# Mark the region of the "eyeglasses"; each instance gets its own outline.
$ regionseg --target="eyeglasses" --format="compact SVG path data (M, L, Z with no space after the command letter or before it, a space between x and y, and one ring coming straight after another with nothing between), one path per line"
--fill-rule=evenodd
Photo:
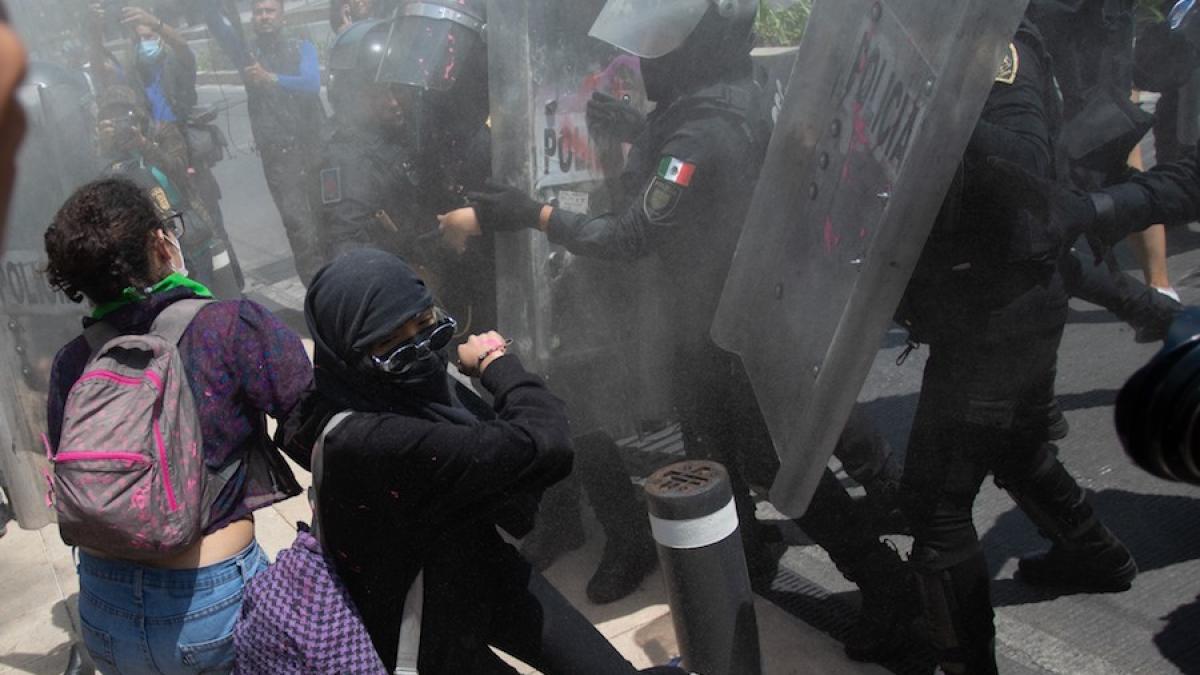
M176 239L181 241L185 234L186 230L186 224L182 213L178 211L171 211L160 223L164 231L171 233Z
M457 323L453 317L435 309L435 325L429 329L400 345L388 354L381 356L371 355L371 361L376 368L392 374L403 374L415 363L431 353L447 346L457 330Z

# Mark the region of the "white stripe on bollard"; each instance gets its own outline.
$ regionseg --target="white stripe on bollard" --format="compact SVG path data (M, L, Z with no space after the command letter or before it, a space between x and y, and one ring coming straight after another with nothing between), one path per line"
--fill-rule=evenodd
M231 265L231 259L229 253L225 251L213 256L212 260L214 269L220 269Z
M667 520L649 515L653 538L661 545L674 549L692 549L701 548L721 541L737 530L739 518L732 498L727 505L714 513L700 518L685 520Z

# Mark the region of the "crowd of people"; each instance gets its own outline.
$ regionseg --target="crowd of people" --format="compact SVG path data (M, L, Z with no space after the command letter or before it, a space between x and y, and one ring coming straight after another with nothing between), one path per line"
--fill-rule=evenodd
M574 475L584 485L608 541L586 593L593 603L613 602L635 591L657 563L644 511L608 431L575 425L587 403L560 400L498 333L496 235L529 230L580 257L617 260L657 257L665 272L672 401L688 457L718 460L730 471L748 569L757 585L774 579L782 550L756 519L752 486L770 485L780 464L742 362L712 342L709 332L774 126L752 57L758 0L703 1L643 14L638 0L607 0L590 35L638 57L651 113L599 94L587 106L591 131L629 144L619 195L607 214L576 213L492 180L486 1L470 0L332 1L326 114L317 46L286 34L284 0L252 0L251 40L217 1L200 12L212 38L241 73L262 168L307 293L303 314L315 351L311 362L297 334L241 292L244 281L225 228L210 152L222 142L196 118L196 59L177 30L143 8L122 8L134 58L124 63L104 47L105 6L95 5L89 71L98 86L96 137L107 168L66 200L44 233L49 284L90 309L82 334L59 351L50 374L47 441L63 538L79 548L81 638L101 673L358 672L509 673L495 647L547 673L630 673L634 668L540 573L576 542L553 529L520 551L507 541L533 532L558 484ZM903 469L865 415L855 412L842 434L836 456L869 497L857 500L828 468L799 526L861 590L863 603L844 648L852 659L875 662L927 643L946 673L997 673L990 577L973 516L976 495L990 474L1050 543L1048 550L1020 560L1018 577L1027 584L1101 592L1127 591L1139 571L1133 554L1100 520L1054 444L1068 433L1054 394L1057 359L1072 294L1101 304L1137 327L1139 340L1160 340L1181 307L1153 273L1144 285L1115 270L1110 246L1153 225L1186 223L1200 212L1200 175L1192 149L1143 174L1128 169L1140 111L1128 101L1134 86L1133 15L1103 2L1035 2L1015 33L896 318L929 353ZM255 540L254 512L302 492L284 456L313 473L313 524L272 564ZM19 41L0 24L0 205L9 199L23 114L12 96L25 67ZM914 541L906 557L881 537L897 510ZM1104 134L1112 112L1129 123L1098 143L1071 143Z

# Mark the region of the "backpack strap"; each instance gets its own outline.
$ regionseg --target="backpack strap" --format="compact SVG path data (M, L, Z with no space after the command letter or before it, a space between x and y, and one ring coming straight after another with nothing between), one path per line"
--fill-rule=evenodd
M424 596L424 579L423 569L418 572L405 597L398 643L394 675L418 675L418 664ZM318 498L323 480L323 460L325 440L330 432L352 415L353 411L341 411L331 416L314 444L310 461L312 484L308 495L313 514L313 521L310 532L324 548Z
M105 321L101 320L93 323L84 329L83 335L93 355L97 352L109 341L121 335L121 333L116 327Z
M418 661L420 644L424 594L424 586L423 569L420 569L406 595L402 616L394 675L418 675Z
M351 415L353 411L342 411L333 415L328 421L314 444L310 460L310 470L312 478L312 485L309 491L309 501L313 514L313 521L310 534L324 545L321 534L320 512L318 508L318 497L323 476L323 459L325 439L329 433Z
M178 343L192 321L203 307L213 302L212 299L190 298L174 302L162 310L155 319L149 332L159 336L169 343L174 344Z

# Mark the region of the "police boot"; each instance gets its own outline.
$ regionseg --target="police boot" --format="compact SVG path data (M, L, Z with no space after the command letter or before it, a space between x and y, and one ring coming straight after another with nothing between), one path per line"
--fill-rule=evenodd
M883 533L910 534L910 529L906 519L900 508L899 497L902 472L902 467L892 453L885 461L879 473L863 484L866 493L864 504L877 532Z
M1148 285L1124 303L1120 318L1130 324L1135 330L1135 341L1140 344L1161 341L1165 338L1169 327L1179 313L1183 310L1183 306L1179 301Z
M988 569L982 550L967 554L966 559L956 560L930 548L915 544L910 560L923 613L916 627L935 650L942 671L950 675L994 675L998 673L995 655L994 613L991 606Z
M561 556L582 546L585 538L581 517L580 490L577 476L573 474L566 479L546 490L542 497L535 526L532 532L523 539L520 549L522 556L539 572L545 571Z
M886 543L879 542L855 560L837 565L844 575L859 586L862 600L859 616L844 642L844 648L848 657L857 661L879 661L894 655L909 645L908 628L914 616L914 588L911 574L895 550Z
M636 590L658 564L657 553L651 534L646 510L622 463L617 445L606 433L596 432L576 439L576 466L594 512L606 536L605 546L597 568L587 584L586 593L590 601L596 604L606 604L620 600Z
M847 655L854 659L865 661L885 658L904 646L911 615L905 610L913 604L905 601L911 587L909 572L893 548L880 541L863 506L848 494L834 475L826 469L805 515L795 521L809 538L824 549L838 568L849 579L859 585L862 595L861 612L845 643Z
M1044 444L1039 452L1039 460L1031 474L1016 479L997 476L997 483L1008 491L1023 511L1053 544L1048 551L1018 561L1018 579L1033 585L1068 587L1101 592L1127 591L1138 570L1131 553L1098 519L1083 490L1058 460L1048 444Z

